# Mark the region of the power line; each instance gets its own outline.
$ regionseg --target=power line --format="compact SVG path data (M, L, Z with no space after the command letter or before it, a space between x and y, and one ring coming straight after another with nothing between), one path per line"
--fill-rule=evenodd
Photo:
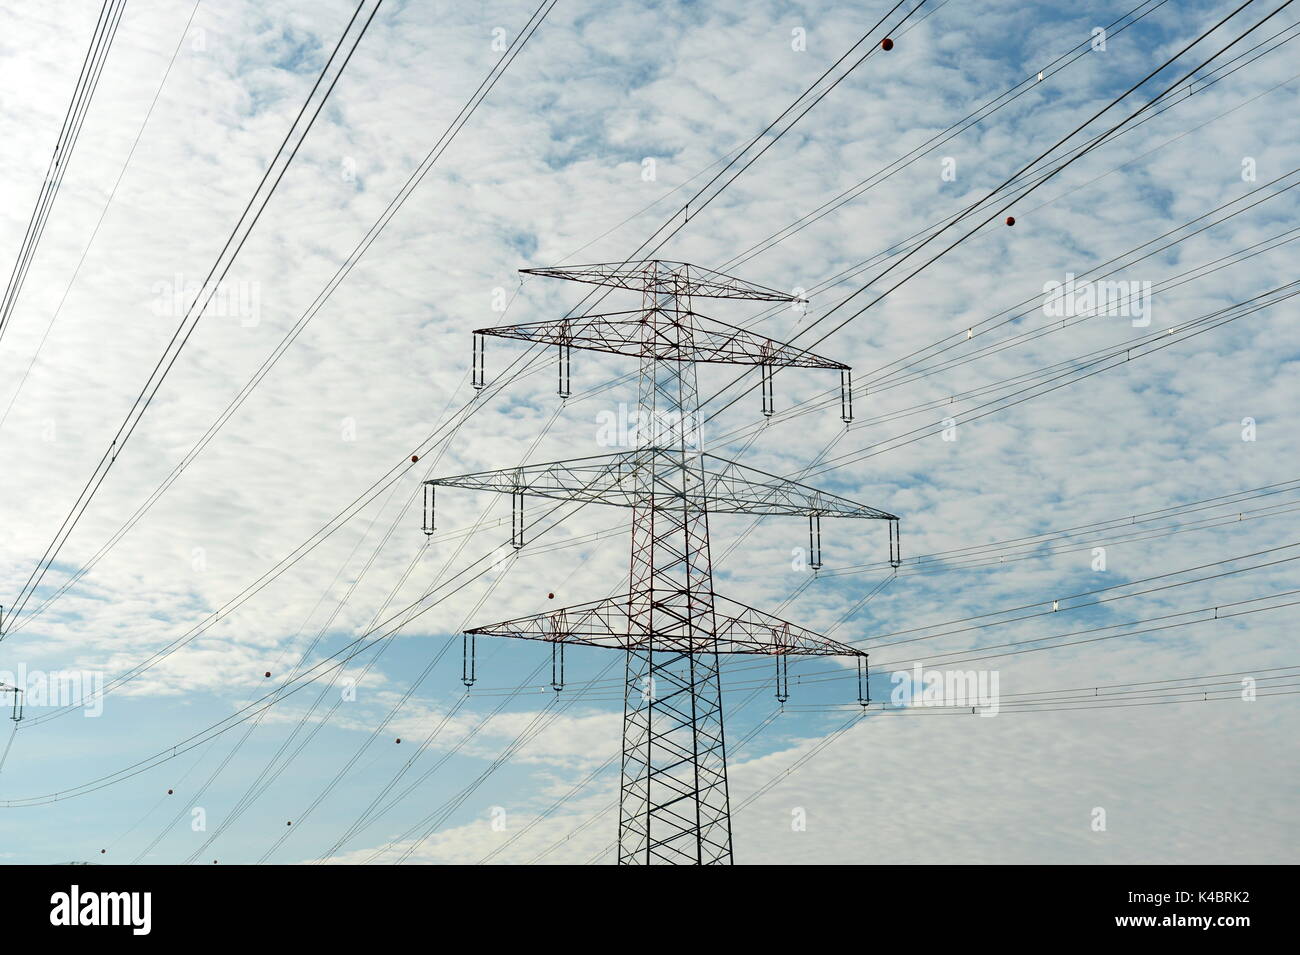
M33 594L136 428L197 326L212 298L262 214L384 0L361 0L345 28L280 146L218 255L203 284L82 491L14 601L12 615L18 617ZM369 3L372 7L354 35L352 28ZM350 38L350 45L330 77L335 60ZM325 92L317 99L316 94L323 84Z
M110 538L21 624L13 629L19 629L41 613L82 578L134 527L202 452L243 404L319 311L384 229L463 127L558 0L546 0L535 11L518 38L489 72L462 109L349 255L298 320L191 449Z
M286 750L289 744L306 723L342 671L335 672L311 708L300 720L297 727L252 785L247 789L234 809L227 815L222 824L186 861L191 861L245 811L252 801L262 794L303 750L307 744L332 717L342 703L342 698L337 700L323 719L317 721L307 739L272 772L272 765ZM294 816L300 823L307 818L391 722L451 647L448 642L437 652L421 674L415 679L345 766L307 809ZM413 502L418 489L413 489L402 509L394 516L384 540L376 547L371 557L373 562ZM391 590L386 601L371 620L371 627L375 626L391 601L416 567L418 556L408 566L405 574ZM535 437L524 458L530 457L558 416L558 408L547 424ZM444 562L434 584L445 574L472 534L462 539L461 545ZM367 662L362 673L362 679L377 662L390 644L387 639ZM479 599L478 606L483 604L503 578L504 574L497 578ZM353 593L351 589L337 604L335 613L341 610ZM276 845L281 845L292 831L286 827ZM430 472L438 466L436 460L429 465ZM488 508L480 516L480 525L487 515ZM298 670L307 662L305 654ZM329 624L328 620L321 630L322 635ZM261 780L269 775L269 780L262 785ZM439 460L447 445L445 445L438 455Z
M1029 75L906 153L808 213L749 247L719 267L723 270L741 265L759 255L856 199L957 136L982 122L1023 96L1038 89L1041 83L1066 69L1091 51L1091 36L1056 57L1038 70L1031 70ZM1104 27L1110 41L1164 5L1168 0L1143 1Z
M97 87L125 8L126 0L105 0L100 11L90 45L84 58L73 96L66 111L52 157L24 235L20 249L0 304L0 338L8 327L17 301L75 148L84 120Z
M404 463L389 469L387 474L359 496L347 507L290 554L243 591L212 614L205 623L187 633L163 650L155 654L124 676L113 681L105 688L105 692L127 681L150 667L160 658L189 642L203 629L220 619L223 615L232 611L267 585L332 534L355 514L360 507L374 498L387 483L403 473L409 465ZM465 413L465 418L451 426L452 432L482 405L481 401L476 404L479 399L485 400L493 394L499 392L516 377L529 369L535 364L536 356L529 357L532 349L514 360L503 375L484 391L479 393L472 402L460 410ZM770 124L751 141L750 146L756 144L783 118L793 110L820 85L824 79L871 35L886 18L882 18L830 68L806 91L794 100L779 117ZM733 176L714 191L711 198L715 198L759 158L755 156L744 164ZM833 81L829 88L822 93L822 97L840 82L867 57L864 55ZM53 712L32 722L31 725L72 711L76 707L68 707ZM811 104L805 107L777 137L778 139L812 108ZM659 243L659 247L686 225L686 221L689 217L683 216L684 221ZM721 175L720 172L696 194L696 199L713 185ZM433 440L438 434L437 430L419 446L413 450L418 454L423 452L425 444ZM913 8L899 23L905 22L917 8ZM644 250L651 240L646 240L636 254ZM511 375L511 370L522 363L520 370ZM656 234L672 223L673 216L668 221ZM682 209L688 208L693 199L686 202ZM898 7L897 3L890 13Z
M134 156L142 136L152 116L162 90L170 75L181 46L189 30L201 0L196 0L173 50L144 117L102 208L70 277L43 333L0 418L0 430L22 390L79 275L88 253L97 236L122 180Z
M812 341L808 347L814 347L853 320L1009 209L1017 201L1035 190L1108 139L1115 132L1133 121L1175 89L1189 76L1193 75L1295 1L1286 0L1283 4L1119 122L1095 137L1072 156L1060 162L1012 200L1008 201L911 272L874 297L866 304ZM982 211L984 204L998 197L1006 188L1101 116L1148 82L1255 0L1245 1L1102 108L1065 136L958 215L950 225ZM868 283L841 300L829 311L784 343L790 346L870 287ZM950 227L946 225L916 246L878 276L877 280L900 266ZM752 390L750 386L709 415L705 422L714 418ZM709 404L742 380L744 375L733 380L708 399Z

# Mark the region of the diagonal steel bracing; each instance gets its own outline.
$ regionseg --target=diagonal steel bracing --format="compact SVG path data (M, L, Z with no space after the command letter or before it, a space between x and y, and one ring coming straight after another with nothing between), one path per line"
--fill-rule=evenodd
M862 519L897 520L895 514L704 452L682 456L679 449L651 446L623 452L438 478L427 482L430 486L470 488L580 502L634 507L648 480L656 482L661 495L682 497L693 507L717 514L852 517Z
M440 478L427 482L425 530L433 532L433 493L438 486L509 492L516 502L516 543L523 546L522 498L526 495L576 502L602 502L632 509L628 591L618 596L466 630L467 654L478 636L499 636L620 649L626 654L618 861L622 864L728 864L733 861L719 654L770 654L781 663L789 655L864 655L850 647L714 592L708 523L710 513L807 516L813 567L820 566L820 518L826 516L889 521L891 560L897 566L898 517L885 511L709 454L701 447L696 365L702 361L763 366L766 413L772 367L840 369L846 421L852 418L848 366L717 321L694 311L694 298L796 301L792 296L730 276L682 263L649 260L524 271L641 293L637 310L479 330L475 335L475 383L482 385L482 337L489 336L555 344L561 348L561 394L567 394L568 349L572 347L639 357L640 381L634 448L625 452Z

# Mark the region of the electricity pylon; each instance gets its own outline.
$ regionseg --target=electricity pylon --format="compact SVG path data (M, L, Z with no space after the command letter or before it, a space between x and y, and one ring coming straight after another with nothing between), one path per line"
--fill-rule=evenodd
M522 271L640 293L640 309L481 329L474 333L474 386L484 387L484 338L490 336L559 347L559 394L569 396L570 351L574 348L632 356L640 359L640 393L632 451L434 479L425 488L425 532L433 533L435 487L452 486L512 494L512 544L525 545L524 498L529 495L574 502L599 502L633 509L629 591L617 596L466 630L466 685L474 680L474 640L479 636L502 636L551 642L554 687L562 688L565 643L614 648L627 652L618 856L619 864L730 864L732 853L719 654L766 654L775 657L778 699L788 694L788 655L838 655L858 658L860 700L865 697L865 653L714 592L708 523L710 513L808 516L811 567L821 567L820 519L825 516L889 521L890 564L899 565L898 517L884 511L706 453L701 446L696 362L754 365L761 369L763 413L772 414L772 375L778 366L840 370L842 418L852 420L850 367L705 316L694 309L695 299L707 298L796 303L799 298L682 262L644 261Z

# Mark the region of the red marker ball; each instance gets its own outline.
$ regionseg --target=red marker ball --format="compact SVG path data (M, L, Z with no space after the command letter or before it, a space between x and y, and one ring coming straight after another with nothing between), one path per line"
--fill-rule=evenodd
M105 854L106 853L106 849L101 849L101 854Z
M883 50L888 51L892 50L894 46L894 42L891 38L885 37L881 42L881 46Z
M400 744L401 742L401 738L396 738L395 741L396 744Z
M168 788L167 793L169 795L173 794L173 790Z
M271 677L271 673L270 671L266 671L264 675L267 678Z
M554 599L554 593L548 593L548 599Z
M411 458L411 462L414 463L418 462L419 458L418 455L412 455Z
M1006 226L1014 226L1016 219L1012 216L1008 216L1006 219Z
M291 821L287 821L286 824L287 826L291 826L292 824L292 822Z

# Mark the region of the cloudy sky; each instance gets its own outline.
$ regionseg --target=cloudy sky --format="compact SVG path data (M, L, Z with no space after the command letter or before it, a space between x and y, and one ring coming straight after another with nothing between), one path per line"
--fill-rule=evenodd
M509 553L510 500L467 490L440 491L437 535L421 533L421 479L603 452L598 421L637 400L630 359L575 351L573 398L556 397L554 355L490 339L487 378L533 363L467 414L472 329L561 316L585 288L517 274L520 267L623 260L881 18L890 3L558 3L385 230L208 445L173 473L297 323L528 22L535 4L386 0L196 330L32 600L5 626L0 681L26 681L31 699L0 771L0 839L5 862L610 862L619 748L622 662L614 652L574 651L557 700L544 644L482 640L474 690L462 687L460 629L626 590L627 511L586 506L485 574L483 558ZM810 581L801 519L718 516L710 521L718 591L872 651L874 698L889 699L892 671L923 664L995 673L1003 705L995 717L906 706L852 719L858 686L848 663L796 662L790 702L777 706L768 661L724 662L737 863L1276 862L1295 858L1298 712L1288 690L1296 607L1225 614L1294 601L1296 520L1295 306L1286 301L1192 336L1185 324L1294 281L1297 145L1296 13L1284 8L1204 71L1247 56L1160 101L1169 108L1084 156L959 245L815 346L856 369L855 423L846 430L835 403L808 410L839 385L832 372L777 375L777 415L765 424L752 391L707 423L710 450L901 515L905 565L890 581L884 524L823 521L826 568ZM149 376L353 13L354 3L130 0L0 350L0 599L10 608ZM1217 2L1026 4L997 0L908 1L890 17L894 50L873 53L663 248L661 255L812 295L808 311L710 303L709 314L781 339L797 334L858 288L868 288L801 340L806 346L931 257L921 253L881 278L887 252L986 195L1235 7ZM0 9L0 266L17 258L101 6L19 0ZM1049 316L1043 290L1172 232L1111 277L1156 287L1145 316ZM1258 0L1080 134L1106 130L1281 5ZM1133 344L1134 360L984 415L1043 368ZM61 713L29 689L57 670L111 685L95 707ZM240 723L240 709L362 638L366 651ZM1062 689L1068 699L1127 692L1128 707L1009 706ZM246 589L342 513L338 529L244 601ZM947 141L949 127L1014 87L1015 99ZM1094 32L1136 8L1143 18L1093 48ZM787 229L848 189L856 197L795 232ZM112 548L101 550L170 476L175 478ZM1176 705L1148 694L1185 680L1196 687ZM700 371L705 396L728 384L725 368ZM910 559L972 547L968 561ZM1185 505L1280 484L1195 511Z

